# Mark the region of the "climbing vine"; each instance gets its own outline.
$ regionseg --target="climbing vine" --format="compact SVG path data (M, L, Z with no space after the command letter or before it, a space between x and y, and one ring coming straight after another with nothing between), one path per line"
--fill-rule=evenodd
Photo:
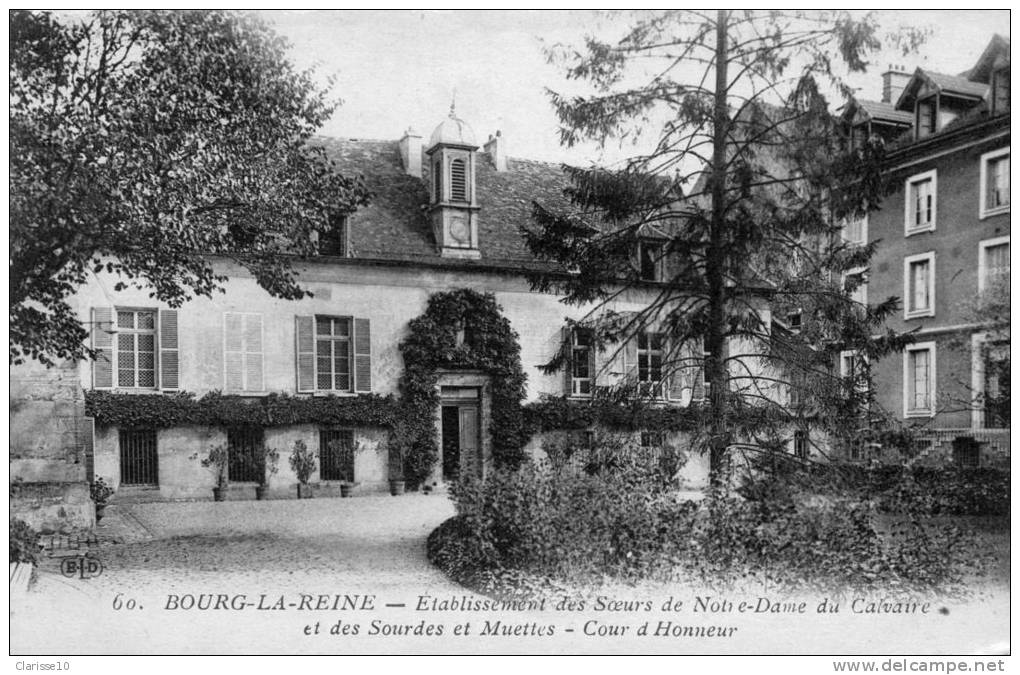
M545 432L564 430L586 430L597 426L616 431L635 431L688 432L700 429L704 426L705 412L698 404L684 407L670 406L651 406L642 401L625 402L599 399L584 401L571 400L563 397L549 397L526 404L523 408L525 427L529 435Z
M399 345L405 365L400 382L401 397L399 423L402 442L404 478L414 486L428 478L438 458L438 441L434 422L440 401L437 386L439 369L480 370L490 376L491 396L490 430L493 459L497 466L517 467L526 458L523 449L528 437L524 425L521 403L525 396L526 377L521 364L518 336L502 313L492 294L465 289L432 294L425 312L409 323L409 336Z
M392 396L362 395L354 397L299 397L282 394L273 394L253 400L249 398L212 392L198 398L194 394L185 392L173 395L136 395L97 391L85 391L85 414L94 417L98 425L125 427L166 428L183 425L276 427L298 424L393 427L398 407Z

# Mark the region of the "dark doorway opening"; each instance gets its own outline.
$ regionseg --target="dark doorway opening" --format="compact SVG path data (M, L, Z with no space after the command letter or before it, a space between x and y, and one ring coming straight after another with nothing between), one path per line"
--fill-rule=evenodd
M480 387L442 386L441 391L442 404L441 408L442 460L443 481L455 481L462 471L481 471L480 421L481 401L481 392Z
M459 474L460 457L459 428L459 408L455 405L443 405L442 410L442 474L443 480L450 481L456 480Z

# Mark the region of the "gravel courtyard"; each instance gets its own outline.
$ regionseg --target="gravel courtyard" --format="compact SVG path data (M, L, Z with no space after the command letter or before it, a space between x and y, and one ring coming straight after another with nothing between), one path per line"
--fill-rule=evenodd
M542 611L467 611L449 604L435 612L416 609L422 595L444 602L481 598L452 583L428 563L424 548L428 534L455 511L447 496L409 494L397 498L385 495L337 499L130 504L112 505L97 532L101 544L90 552L101 560L105 571L95 579L68 579L60 574L59 558L44 559L34 590L11 606L11 650L13 654L167 654L566 653L989 653L1008 649L1009 597L1007 588L965 601L939 600L923 615L853 615L847 598L840 614L817 615L818 596L804 596L810 610L798 616L730 612L696 613L689 603L682 612L663 613L660 607L669 596L692 603L695 591L672 588L626 587L604 592L615 601L650 600L655 607L648 611L612 612L591 607L571 612L549 605ZM645 622L654 630L664 621L677 628L726 628L726 637L681 635L641 636L636 631ZM716 595L716 600L757 600Z

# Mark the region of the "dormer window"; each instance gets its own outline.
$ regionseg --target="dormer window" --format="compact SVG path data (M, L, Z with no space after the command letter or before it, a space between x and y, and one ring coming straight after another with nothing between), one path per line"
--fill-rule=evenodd
M937 130L938 108L938 103L937 96L933 96L919 100L916 106L916 122L915 127L917 140L933 134Z
M450 168L451 201L462 202L468 201L467 196L467 188L466 165L463 159L458 158L451 161Z
M661 242L653 241L642 241L638 243L638 252L639 278L643 281L659 282L663 280L662 268L664 246Z
M1009 65L998 69L993 72L992 77L991 105L993 114L1004 112L1009 110L1010 106L1010 70Z
M330 220L329 226L318 232L317 250L319 255L341 256L346 257L349 253L349 228L347 216L336 216Z

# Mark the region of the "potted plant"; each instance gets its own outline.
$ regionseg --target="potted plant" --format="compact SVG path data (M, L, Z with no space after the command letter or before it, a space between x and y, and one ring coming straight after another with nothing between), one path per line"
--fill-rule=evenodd
M329 449L331 453L345 470L340 485L340 496L345 498L351 496L354 483L353 467L356 454L360 448L360 444L357 442L350 444L340 440L336 440L329 443Z
M257 500L264 500L269 486L269 477L277 473L278 469L279 453L278 449L262 446L260 449L260 456L262 467L261 479L255 490Z
M102 477L97 477L90 485L90 496L95 504L95 518L97 524L102 519L105 513L105 508L114 491L105 481Z
M315 453L308 449L307 445L303 440L299 439L295 443L289 459L289 463L299 482L297 489L299 499L308 498L313 497L311 487L308 483L312 473L316 470L316 460Z
M408 447L411 441L408 431L402 427L398 427L391 434L389 442L386 447L388 448L388 466L390 494L396 496L404 494L406 485L405 479L404 464Z
M201 459L202 466L210 470L213 474L216 482L213 491L213 495L214 501L224 501L228 484L228 474L227 470L230 454L227 446L223 444L218 444L209 448L206 453L205 457ZM195 460L197 453L190 458Z

